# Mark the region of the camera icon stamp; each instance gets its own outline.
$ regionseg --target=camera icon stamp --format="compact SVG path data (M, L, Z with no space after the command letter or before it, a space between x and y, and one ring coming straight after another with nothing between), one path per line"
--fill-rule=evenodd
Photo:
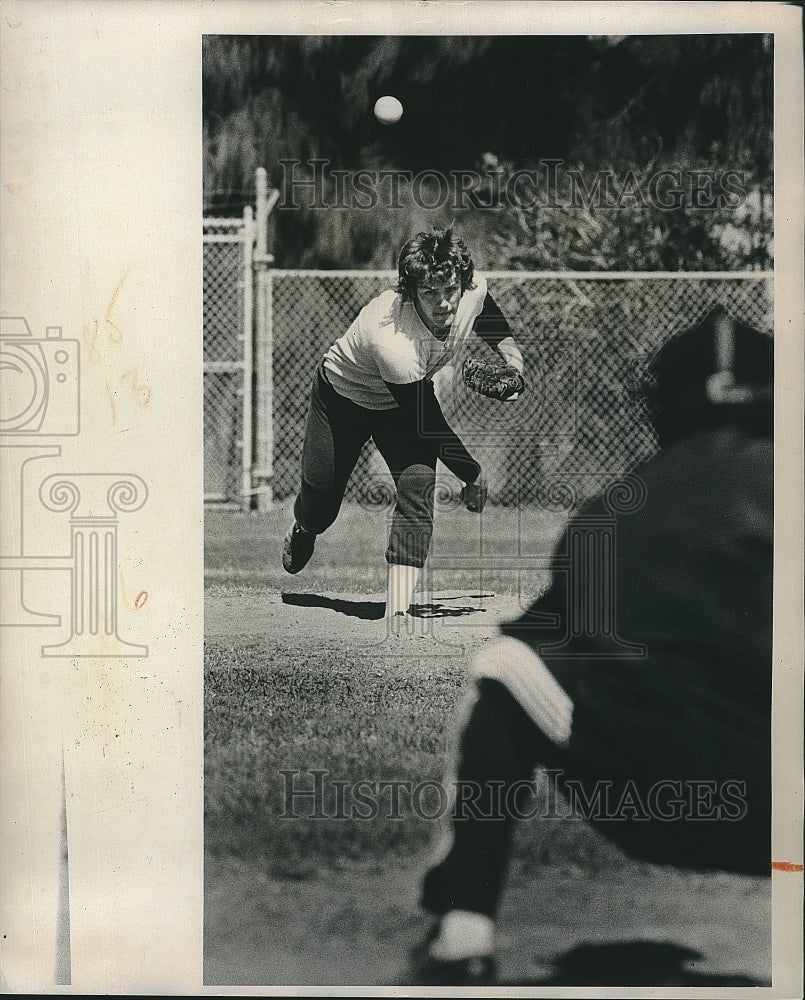
M34 337L26 320L21 317L2 317L0 323L0 435L76 436L80 430L79 366L80 362L80 345L78 340L64 339L61 326L48 326L44 339Z

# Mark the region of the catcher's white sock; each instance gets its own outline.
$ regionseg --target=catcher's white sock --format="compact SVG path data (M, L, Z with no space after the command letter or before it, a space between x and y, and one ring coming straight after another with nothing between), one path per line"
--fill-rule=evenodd
M494 925L491 919L483 914L458 909L449 911L441 920L439 934L429 947L431 957L444 961L453 961L476 956L490 955L494 950Z
M421 571L419 567L397 564L387 564L386 613L386 617L389 618L400 612L405 613L409 606Z

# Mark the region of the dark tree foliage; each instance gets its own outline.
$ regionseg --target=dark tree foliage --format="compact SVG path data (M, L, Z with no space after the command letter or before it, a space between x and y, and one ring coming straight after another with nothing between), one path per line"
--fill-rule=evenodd
M415 204L408 187L402 186L399 208L381 205L369 212L353 205L327 211L306 208L274 213L273 250L282 266L391 266L400 243L414 229L455 221L477 246L483 266L645 269L730 269L771 265L772 131L772 55L770 35L602 36L206 36L203 48L203 94L205 211L216 214L236 212L253 199L255 167L266 166L272 186L283 184L282 158L300 160L299 176L309 176L308 160L327 159L328 170L393 169L413 172L471 170L494 164L504 179L520 169L536 169L544 158L556 159L591 176L604 169L620 180L630 171L645 179L658 169L739 171L745 198L718 211L666 211L626 201L613 210L594 206L567 206L562 209L485 210ZM381 126L372 115L374 100L382 93L393 93L404 103L405 115L395 127Z

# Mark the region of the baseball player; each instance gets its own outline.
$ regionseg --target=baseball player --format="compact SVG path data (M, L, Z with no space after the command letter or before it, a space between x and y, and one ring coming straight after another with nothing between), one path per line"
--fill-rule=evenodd
M773 530L773 340L748 327L732 325L724 316L712 316L699 327L672 340L652 361L649 394L661 451L637 471L642 490L639 504L616 516L601 497L585 506L572 518L554 556L551 589L471 663L469 688L456 718L457 738L447 780L456 797L436 857L423 882L421 904L436 919L403 977L405 985L482 985L495 982L494 929L515 819L530 815L522 805L537 765L551 770L565 799L632 856L656 863L768 875L770 870L770 799ZM613 521L614 589L610 592L588 557L572 559L574 544ZM616 609L606 629L591 611L603 606Z
M294 522L285 540L282 559L286 572L298 573L312 557L316 538L336 520L348 480L364 444L371 437L390 470L397 491L387 550L386 617L404 619L428 552L432 533L436 460L440 461L464 483L461 496L468 510L481 512L488 494L481 468L446 421L433 388L432 376L464 351L473 330L498 355L499 362L472 361L465 370L465 380L472 389L504 401L515 401L524 388L522 357L503 314L489 295L485 278L474 273L474 263L463 241L451 229L417 234L404 244L398 258L398 288L383 292L366 305L344 334L326 352L313 380L302 456L301 487L294 505Z

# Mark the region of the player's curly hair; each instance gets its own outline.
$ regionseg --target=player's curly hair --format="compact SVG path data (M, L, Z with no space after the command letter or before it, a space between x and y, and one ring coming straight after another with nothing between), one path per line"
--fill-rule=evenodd
M397 291L401 294L403 302L413 300L419 282L431 280L447 280L455 273L459 274L462 292L475 287L473 283L474 265L471 255L463 241L451 228L434 230L430 233L422 232L415 235L404 244L398 257L398 282Z

